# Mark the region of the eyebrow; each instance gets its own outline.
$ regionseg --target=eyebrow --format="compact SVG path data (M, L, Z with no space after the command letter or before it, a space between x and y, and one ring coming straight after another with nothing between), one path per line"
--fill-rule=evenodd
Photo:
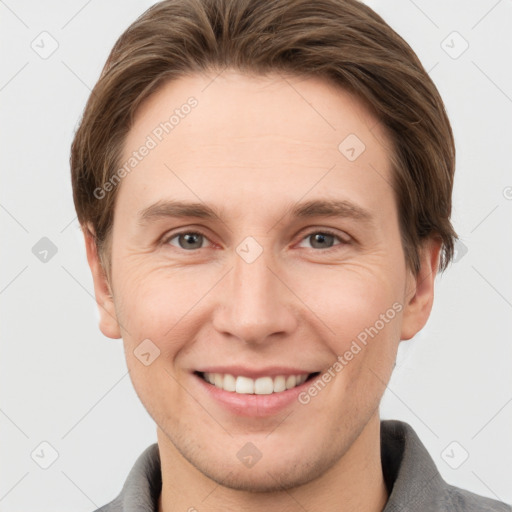
M367 210L356 204L346 200L312 200L307 202L298 204L291 209L291 216L299 218L322 217L337 217L350 218L370 224L374 221L373 215Z
M315 217L333 217L350 218L367 224L371 224L375 221L373 215L367 210L348 200L313 200L296 204L282 218L287 217L303 219ZM171 200L161 200L140 211L137 216L140 225L144 225L152 221L167 218L182 218L189 217L213 220L222 218L222 212L204 203L194 202L187 202Z

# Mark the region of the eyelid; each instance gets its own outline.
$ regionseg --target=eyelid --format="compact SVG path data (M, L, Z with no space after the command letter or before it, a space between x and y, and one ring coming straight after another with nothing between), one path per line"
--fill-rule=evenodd
M330 228L317 227L313 227L302 233L298 242L296 243L300 243L312 235L320 233L332 236L337 239L340 243L324 249L309 248L317 252L325 252L336 249L337 247L349 244L353 241L351 236L344 232L343 233L349 240L345 240L343 236L336 231ZM162 245L172 245L168 242L176 237L185 234L197 234L202 236L211 244L215 245L205 233L202 229L195 229L193 228L183 229L179 231L169 233L163 236L161 242ZM179 247L171 246L177 249L187 252L193 252L199 250L197 249L187 250ZM199 248L204 250L205 247Z
M173 239L181 235L188 234L195 234L203 236L203 238L207 240L210 244L214 245L214 244L209 237L202 229L189 228L187 229L183 229L179 231L171 231L170 233L166 233L162 238L160 244L163 245L172 245L168 242ZM187 252L192 252L199 249L187 250L180 247L170 246L176 249L181 250Z
M308 228L308 230L302 234L298 243L299 243L311 236L311 235L319 233L329 235L334 237L338 239L340 243L329 248L323 249L323 252L326 252L331 250L335 250L337 247L345 245L350 244L353 240L351 236L344 232L342 233L349 239L345 241L344 237L335 230L328 228L317 227L315 228ZM317 252L322 250L311 248Z

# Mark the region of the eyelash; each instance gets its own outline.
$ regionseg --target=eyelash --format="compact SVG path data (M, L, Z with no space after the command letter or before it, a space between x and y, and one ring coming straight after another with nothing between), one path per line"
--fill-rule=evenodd
M328 229L323 229L319 230L313 230L308 232L301 238L300 242L301 242L315 234L319 234L332 236L339 241L339 244L334 245L330 247L323 249L307 248L314 251L318 251L329 252L346 245L349 245L350 241L347 241L333 231Z
M323 229L319 230L313 230L307 233L301 238L300 242L301 242L315 234L319 234L332 236L340 242L339 244L323 249L307 248L316 251L329 252L335 250L341 246L349 245L350 241L343 240L341 236L337 234L333 231L329 229ZM175 238L185 234L191 234L200 235L209 240L207 236L200 231L190 230L183 231L177 232L165 237L162 241L162 245L170 245L169 242ZM196 249L186 250L180 247L171 246L174 248L186 252L192 252L203 248Z

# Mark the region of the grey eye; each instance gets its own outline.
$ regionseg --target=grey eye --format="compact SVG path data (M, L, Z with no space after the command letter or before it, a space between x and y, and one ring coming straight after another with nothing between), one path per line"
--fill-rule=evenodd
M202 248L204 237L201 233L188 232L176 234L168 240L169 245L170 244L186 250L189 249L197 249ZM177 239L179 244L177 245L171 241Z
M314 233L307 236L306 238L309 239L312 247L321 249L324 248L329 248L333 246L334 241L336 237L333 235L327 233L317 232L319 233Z
M344 239L344 235L340 235L327 229L317 229L314 232L313 230L303 236L300 243L300 247L311 249L323 249L327 251L331 249L342 248L342 247L350 244L350 237L345 234L348 239Z

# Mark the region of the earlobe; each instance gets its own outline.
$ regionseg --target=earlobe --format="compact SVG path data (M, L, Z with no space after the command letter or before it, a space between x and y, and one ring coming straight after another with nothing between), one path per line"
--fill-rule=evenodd
M420 268L417 276L410 272L406 287L404 301L404 311L402 321L401 339L406 340L410 339L420 331L426 323L430 315L432 307L434 295L434 282L439 266L439 260L442 243L436 238L431 238L425 241L420 251Z
M92 225L88 224L82 227L86 249L87 259L93 278L95 298L99 309L100 317L100 321L99 326L102 333L106 336L113 339L117 339L121 338L121 334L119 325L117 318L111 286L100 260L97 249L97 246Z

